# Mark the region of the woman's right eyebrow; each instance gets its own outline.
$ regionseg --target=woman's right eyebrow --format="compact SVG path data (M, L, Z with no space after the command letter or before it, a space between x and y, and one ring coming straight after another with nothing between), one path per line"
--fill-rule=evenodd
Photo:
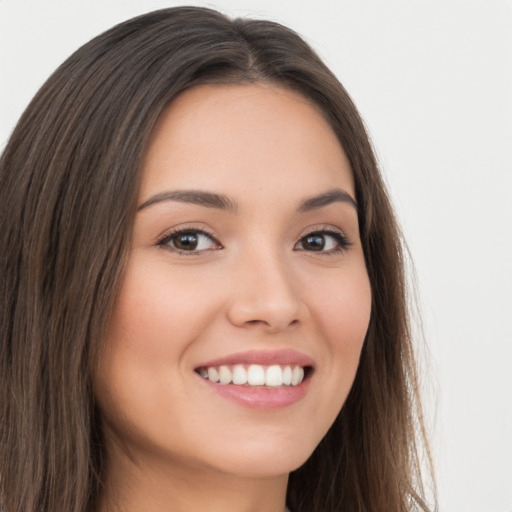
M151 197L138 207L138 212L152 205L167 201L174 201L194 204L211 208L219 209L232 212L237 212L239 208L236 202L224 195L215 193L196 190L179 190L175 191L167 191L159 193Z

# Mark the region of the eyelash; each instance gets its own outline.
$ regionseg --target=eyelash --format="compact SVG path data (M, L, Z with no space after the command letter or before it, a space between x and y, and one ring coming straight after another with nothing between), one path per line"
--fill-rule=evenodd
M309 237L318 236L329 236L333 238L337 244L336 247L327 251L305 251L308 252L317 252L322 255L326 256L339 254L344 252L349 249L352 243L346 235L342 232L338 230L331 227L323 227L309 232L301 237L297 243L294 247L295 247Z
M210 249L196 250L182 250L172 246L170 243L172 240L177 238L181 235L191 234L192 235L202 235L207 237L217 246L216 249L222 249L223 247L213 234L201 228L189 227L184 228L179 228L168 233L158 240L155 245L162 247L162 248L181 255L191 256L196 255L196 256Z
M323 256L339 254L348 250L352 243L345 234L338 230L328 227L316 229L302 236L294 246L294 250L302 250L306 252L317 252ZM183 250L172 246L170 243L179 236L188 234L208 237L217 247L213 248L216 250L224 248L213 234L203 229L191 227L179 228L166 234L159 239L155 245L175 253L188 256L199 255L206 251L213 249L191 250ZM325 251L321 250L317 251L313 250L309 251L305 249L296 249L297 245L303 244L306 239L315 236L330 236L335 240L336 244L335 248Z

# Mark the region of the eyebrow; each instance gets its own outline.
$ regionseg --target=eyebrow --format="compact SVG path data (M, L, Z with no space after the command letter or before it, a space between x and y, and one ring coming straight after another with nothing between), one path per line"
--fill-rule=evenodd
M159 193L151 197L138 207L138 212L155 204L168 201L174 201L195 204L201 206L233 212L237 212L239 208L238 204L227 196L220 194L195 190L178 190ZM297 211L302 213L322 208L336 202L340 202L348 204L354 207L357 211L358 207L356 202L349 193L341 189L332 189L319 195L308 198L300 202Z
M346 203L354 207L356 211L358 211L358 207L357 203L350 194L343 190L336 188L338 189L333 189L319 195L308 198L301 202L298 209L299 212L306 212L324 207L336 202Z
M195 204L201 206L235 212L238 210L238 204L226 196L219 194L195 190L179 190L177 191L169 191L160 193L153 196L138 207L138 211L142 210L154 204L166 201L174 201Z

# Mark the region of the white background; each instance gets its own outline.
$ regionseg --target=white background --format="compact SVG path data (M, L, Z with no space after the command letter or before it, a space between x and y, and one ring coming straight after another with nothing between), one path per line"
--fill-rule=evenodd
M430 356L429 370L425 372L427 419L432 431L442 512L512 512L512 241L512 0L222 0L190 3L216 7L232 15L249 15L282 21L306 37L336 73L357 104L369 128L416 265L419 293ZM20 114L47 76L74 50L98 33L127 18L157 8L181 4L173 1L113 0L0 0L0 152Z

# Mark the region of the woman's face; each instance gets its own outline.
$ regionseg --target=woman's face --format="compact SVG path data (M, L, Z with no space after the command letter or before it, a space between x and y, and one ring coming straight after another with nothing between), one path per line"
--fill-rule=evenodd
M338 415L353 382L370 316L371 293L359 236L353 181L349 163L332 130L317 109L299 94L271 85L199 86L184 93L167 108L154 131L144 165L132 250L111 322L101 367L95 381L97 398L104 417L107 444L119 446L136 462L151 458L181 470L199 468L226 473L256 477L285 474L304 463Z

